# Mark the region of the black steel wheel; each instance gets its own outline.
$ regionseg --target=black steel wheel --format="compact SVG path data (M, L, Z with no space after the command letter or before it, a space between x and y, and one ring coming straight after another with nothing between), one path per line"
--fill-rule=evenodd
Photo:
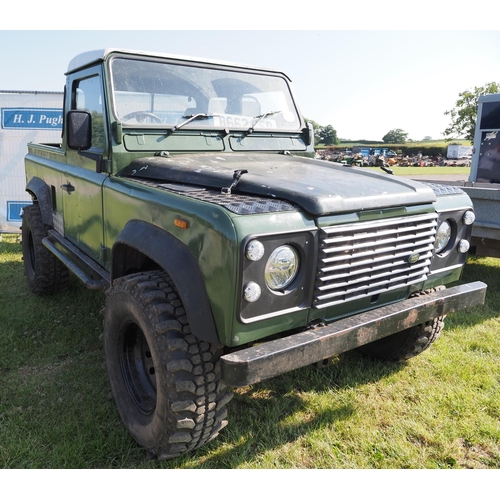
M124 330L124 334L122 338L122 344L120 352L120 361L122 376L131 398L138 409L146 415L150 414L154 411L156 404L156 382L155 369L150 349L145 337L138 325L134 323L130 323Z
M222 345L213 345L197 339L191 332L182 302L175 287L167 274L161 271L150 271L136 274L117 279L107 293L104 315L104 344L107 366L112 393L122 421L133 438L156 458L163 459L178 456L198 448L212 440L227 423L226 403L233 397L220 378L220 357L222 353Z

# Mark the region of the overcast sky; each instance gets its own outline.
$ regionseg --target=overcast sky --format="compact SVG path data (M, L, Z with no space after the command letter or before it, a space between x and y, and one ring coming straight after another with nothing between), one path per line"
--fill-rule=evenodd
M500 81L500 31L448 30L464 23L450 22L437 23L439 29L417 30L419 23L409 23L409 31L379 29L404 27L388 17L388 23L380 19L369 22L370 11L365 9L354 14L360 22L352 22L352 18L331 15L330 22L325 22L325 16L318 17L318 22L311 22L310 11L297 11L295 23L282 22L270 15L260 24L267 29L251 30L247 29L229 30L233 23L209 22L215 12L207 10L207 22L189 22L189 8L183 23L175 22L167 2L161 10L147 11L156 29L159 24L167 28L180 26L181 30L160 29L144 30L144 12L138 2L123 23L112 22L113 30L86 31L76 28L102 26L106 11L98 10L97 22L84 22L92 13L77 16L73 31L24 29L20 30L0 29L0 90L63 90L64 73L71 58L84 51L111 47L142 50L217 59L282 70L291 78L300 110L304 116L323 125L333 125L340 138L380 140L390 129L401 128L415 141L427 136L439 139L450 121L443 113L453 107L460 92L493 81ZM240 19L246 16L243 6L247 6L249 19L254 19L259 2L240 4ZM273 25L281 27L297 25L297 18L301 27L331 25L332 29L272 29ZM489 21L496 18L491 11L482 12L488 3L481 2L482 16ZM337 31L332 28L353 26L378 28ZM32 27L54 27L54 17L47 23L31 23ZM290 12L291 3L270 0L268 5L287 5ZM116 30L131 24L142 28L137 30ZM471 14L465 13L459 19L467 23ZM3 19L0 28L12 26ZM191 25L208 29L184 29ZM136 12L141 22L132 23ZM61 19L55 26L68 24ZM255 23L240 23L246 28ZM267 9L270 14L277 10Z

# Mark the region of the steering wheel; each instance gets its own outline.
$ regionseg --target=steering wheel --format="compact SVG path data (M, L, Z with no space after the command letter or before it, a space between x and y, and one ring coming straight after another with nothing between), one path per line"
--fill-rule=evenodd
M127 121L134 118L141 123L146 122L149 118L149 122L162 123L162 119L155 114L151 112L143 111L134 111L122 117L123 121Z

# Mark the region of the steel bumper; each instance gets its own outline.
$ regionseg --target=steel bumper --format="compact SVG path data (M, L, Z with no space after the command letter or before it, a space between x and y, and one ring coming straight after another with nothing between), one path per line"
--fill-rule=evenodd
M337 321L327 325L314 328L283 338L267 342L242 350L222 356L221 361L222 377L227 385L237 387L249 385L320 361L425 322L436 317L484 303L487 285L481 282L473 282L434 292L430 294L412 298Z

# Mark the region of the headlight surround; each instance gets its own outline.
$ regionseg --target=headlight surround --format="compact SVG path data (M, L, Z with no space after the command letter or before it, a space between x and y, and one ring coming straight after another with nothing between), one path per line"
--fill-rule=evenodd
M452 229L451 225L449 221L445 220L446 221L441 222L437 230L436 235L436 239L434 244L435 252L440 253L446 248L451 238L452 233Z
M297 251L290 245L283 245L276 248L271 254L265 266L265 281L268 288L273 291L278 291L283 290L289 286L293 281L297 274L299 269L299 256Z

